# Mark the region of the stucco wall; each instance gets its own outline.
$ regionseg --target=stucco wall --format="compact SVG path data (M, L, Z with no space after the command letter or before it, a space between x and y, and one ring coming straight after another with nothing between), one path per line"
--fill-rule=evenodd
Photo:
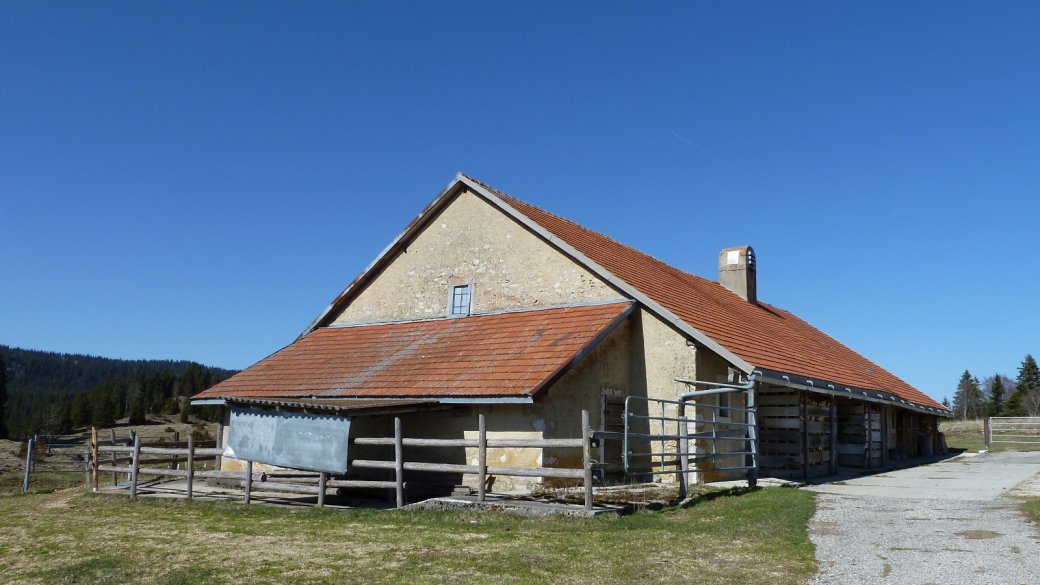
M473 284L472 313L478 313L501 310L622 299L622 295L482 199L469 192L463 192L441 211L414 239L335 319L335 324L351 324L442 317L446 316L449 285Z

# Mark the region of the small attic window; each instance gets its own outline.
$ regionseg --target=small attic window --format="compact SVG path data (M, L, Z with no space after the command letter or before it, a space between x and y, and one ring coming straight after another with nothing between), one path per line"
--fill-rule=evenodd
M472 285L458 285L451 287L449 302L449 309L448 316L469 316L471 309Z

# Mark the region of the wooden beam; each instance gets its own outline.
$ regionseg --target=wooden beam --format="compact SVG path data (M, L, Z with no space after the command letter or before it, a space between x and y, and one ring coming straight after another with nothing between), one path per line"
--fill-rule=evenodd
M807 403L807 393L799 392L799 400L801 435L800 451L802 462L802 472L804 481L809 479L809 452L808 429L809 425Z
M837 410L837 396L830 396L830 474L833 475L838 472L838 457L837 448L838 428L837 423L838 419Z
M486 498L487 464L487 449L486 422L484 414L478 414L478 421L478 502L484 502Z
M317 489L318 490L317 507L321 508L324 507L325 502L325 498L327 486L327 474L324 472L320 472L319 479ZM264 485L270 485L265 483Z
M186 467L187 475L187 488L186 490L188 499L193 499L194 462L194 440L193 436L189 434L188 441L188 459Z
M252 481L253 479L252 468L253 466L252 461L246 461L246 467L245 488L244 501L247 506L250 502L251 498Z
M394 422L394 430L395 434L394 438L395 458L394 465L396 485L395 487L396 507L400 508L404 506L404 472L403 449L403 439L402 424L399 417L395 417Z
M593 488L592 467L591 444L591 432L589 412L586 410L582 410L582 443L584 480L585 496L584 508L586 512L591 512L593 507Z
M134 439L134 447L132 459L131 472L130 499L136 499L137 493L137 487L139 474L140 454L141 442L140 437L135 434Z

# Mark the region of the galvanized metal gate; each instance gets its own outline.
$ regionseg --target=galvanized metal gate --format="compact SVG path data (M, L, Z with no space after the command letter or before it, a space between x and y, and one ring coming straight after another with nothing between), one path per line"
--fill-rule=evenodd
M988 448L991 443L1023 445L1033 445L1040 448L1040 417L992 417L987 420L986 444Z
M721 387L710 390L688 392L673 400L629 396L625 399L622 461L626 475L677 475L681 495L685 496L688 484L696 482L696 473L746 470L749 485L754 486L757 480L758 452L754 392L749 385L728 385L696 381L696 383ZM708 396L729 396L746 394L745 406L736 406L728 400L705 402L702 398ZM677 379L685 384L695 382Z

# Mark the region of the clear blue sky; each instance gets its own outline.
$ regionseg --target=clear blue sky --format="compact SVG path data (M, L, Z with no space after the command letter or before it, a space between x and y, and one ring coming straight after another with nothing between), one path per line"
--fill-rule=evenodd
M126 358L176 358L241 369L290 342L459 171L623 241L690 272L715 279L718 250L751 243L758 253L760 298L796 313L936 398L951 395L961 372L1013 374L1025 353L1040 354L1040 232L1040 3L673 3L646 8L614 3L421 4L4 2L0 15L0 344Z

